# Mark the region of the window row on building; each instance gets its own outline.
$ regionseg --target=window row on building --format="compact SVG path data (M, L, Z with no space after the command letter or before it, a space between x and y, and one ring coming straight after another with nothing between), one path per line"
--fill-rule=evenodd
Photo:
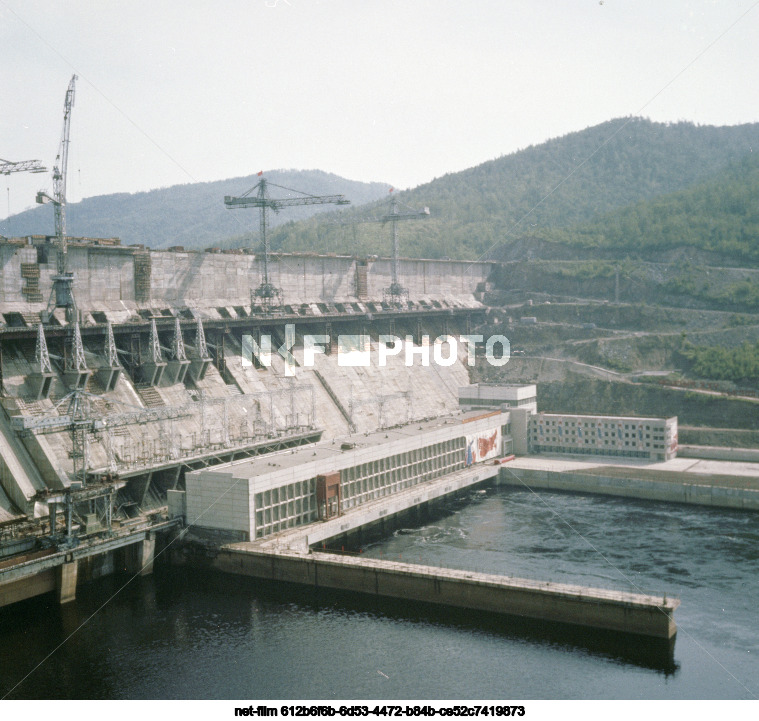
M348 468L341 472L342 507L346 510L371 500L395 493L406 488L462 469L465 465L465 439L462 437L391 456Z
M651 453L647 450L618 449L618 448L578 447L571 450L572 453L583 455L608 456L638 458L650 458ZM536 453L568 453L567 446L559 445L538 444L533 446L532 450Z
M586 416L538 413L529 419L529 443L531 452L549 452L604 455L665 460L675 457L677 450L677 418L662 419L602 416Z
M317 520L316 491L316 479L312 478L258 493L254 497L255 505L256 537L263 537L282 530Z

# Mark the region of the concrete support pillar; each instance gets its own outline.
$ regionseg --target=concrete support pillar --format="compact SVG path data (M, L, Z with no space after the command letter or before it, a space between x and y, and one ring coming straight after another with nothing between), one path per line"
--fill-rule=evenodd
M143 575L141 576L150 575L153 571L153 564L155 549L155 537L150 537L139 543L131 545L127 549L126 557L127 561L127 570L129 573Z
M212 360L200 358L191 360L189 371L190 377L195 381L202 381ZM258 361L254 358L254 363L255 367L260 367L257 365Z
M38 400L48 398L51 390L54 373L32 373L27 378L27 384L30 393L33 400Z
M95 371L95 375L98 381L106 391L111 391L115 389L123 369L119 366L104 366Z
M64 604L75 600L78 571L78 561L71 561L62 565L58 568L57 589L59 603Z
M510 419L511 433L513 440L513 453L517 455L526 455L529 451L529 420L532 414L527 408L510 409Z
M173 385L179 383L183 383L190 365L190 360L172 360L168 362L166 369L163 374L163 385Z
M86 369L84 370L70 370L63 373L64 384L70 389L74 390L78 389L82 390L86 388L87 383L93 371Z
M142 379L143 382L151 386L157 386L161 385L161 381L167 364L164 360L160 362L149 362L143 363L141 367Z

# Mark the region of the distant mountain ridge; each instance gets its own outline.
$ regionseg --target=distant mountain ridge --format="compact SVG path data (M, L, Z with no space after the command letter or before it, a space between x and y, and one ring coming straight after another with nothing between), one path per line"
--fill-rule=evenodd
M689 123L662 124L639 118L619 118L438 178L395 196L405 207L430 207L430 217L398 225L401 254L412 257L490 258L543 257L616 257L638 252L666 253L672 247L691 246L718 262L725 254L736 253L743 259L759 262L756 237L759 226L752 199L759 193L756 158L759 151L759 123L727 127L699 126ZM210 183L180 185L145 193L99 196L68 207L68 224L70 235L121 237L124 243L143 243L156 249L180 244L189 248L258 246L258 213L254 210L225 210L224 195L240 195L257 183L256 175ZM388 204L388 184L352 182L322 171L267 171L269 181L317 195L343 193L353 202L351 207L338 211L329 205L290 208L280 214L270 213L272 248L280 250L380 254L391 253L391 231L387 224L359 224L352 221L383 214L381 203ZM53 232L52 208L46 207L27 211L12 218L13 235Z
M399 200L412 207L429 206L432 216L427 220L399 225L402 254L410 256L476 258L499 254L501 248L525 236L540 235L541 229L564 230L588 223L626 207L683 190L709 179L759 148L759 123L728 127L697 126L690 123L662 124L638 118L619 118L434 180L399 195ZM319 249L336 251L351 247L361 252L390 252L390 232L381 225L329 225L330 215L297 223L282 224L272 235L272 245L287 250ZM369 211L352 207L339 213L344 222Z
M229 210L224 207L224 195L242 195L261 179L255 174L219 181L178 185L134 194L124 193L91 197L67 206L67 230L69 235L83 237L119 237L124 244L141 243L154 248L162 248L179 245L194 249L216 246L229 237L251 232L257 237L259 218L256 209ZM363 204L386 195L390 186L384 183L366 183L348 180L336 175L317 170L275 170L264 173L268 181L316 195L343 194L353 203ZM11 217L12 235L54 234L54 222L52 206L41 206ZM281 213L268 213L271 227L293 219L302 219L330 209L330 204L289 208ZM0 223L0 234L8 235L8 220ZM287 196L287 192L272 187L272 192Z

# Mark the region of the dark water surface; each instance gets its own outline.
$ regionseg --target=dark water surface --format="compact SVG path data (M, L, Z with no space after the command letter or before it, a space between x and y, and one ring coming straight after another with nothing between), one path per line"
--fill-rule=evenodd
M390 537L364 548L366 555L542 579L660 593L682 599L675 616L679 630L673 659L663 662L640 659L618 647L530 624L519 624L397 603L380 604L355 597L294 588L277 589L254 580L160 566L153 577L135 580L99 609L125 580L114 577L80 588L77 601L61 609L48 596L0 610L0 698L32 670L9 697L18 698L446 699L543 698L753 698L759 695L759 517L754 514L582 495L528 492L492 487L451 502L419 528L400 528ZM44 662L44 658L94 613L93 617Z

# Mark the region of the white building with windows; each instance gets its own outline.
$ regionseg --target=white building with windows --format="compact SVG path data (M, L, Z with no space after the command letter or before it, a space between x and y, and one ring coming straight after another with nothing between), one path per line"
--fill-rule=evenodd
M529 453L559 453L667 460L676 457L678 444L677 417L665 418L655 418L628 416L608 416L539 413L529 418Z
M494 384L478 383L458 388L459 407L466 410L490 408L495 409L524 408L534 414L537 410L537 399L536 384Z
M375 432L367 435L354 435L344 441L327 441L186 474L185 517L188 525L236 533L243 540L260 539L282 531L353 510L370 501L389 496L416 485L442 478L511 453L512 445L509 413L497 411L462 414Z

